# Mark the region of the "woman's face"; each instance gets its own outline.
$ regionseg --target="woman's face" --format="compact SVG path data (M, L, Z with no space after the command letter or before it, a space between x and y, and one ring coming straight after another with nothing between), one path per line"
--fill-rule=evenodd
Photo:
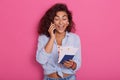
M58 11L56 14L56 16L54 18L54 25L55 23L56 30L58 33L62 33L65 32L66 29L69 23L68 16L66 12L62 11Z

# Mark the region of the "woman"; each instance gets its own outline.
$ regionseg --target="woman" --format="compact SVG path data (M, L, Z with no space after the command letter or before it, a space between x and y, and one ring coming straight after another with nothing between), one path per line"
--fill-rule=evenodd
M66 5L61 3L58 3L54 5L49 9L48 9L44 16L41 18L38 30L39 34L40 34L38 38L38 47L36 57L37 62L39 62L42 66L44 70L44 80L76 80L75 72L80 68L81 64L81 46L79 36L72 32L70 31L74 30L74 24L72 20L72 15L70 11L68 9ZM58 58L60 53L59 52L59 47L68 47L66 46L71 46L75 48L78 48L78 50L75 54L75 55L72 59L68 61L64 61L64 64L58 63Z

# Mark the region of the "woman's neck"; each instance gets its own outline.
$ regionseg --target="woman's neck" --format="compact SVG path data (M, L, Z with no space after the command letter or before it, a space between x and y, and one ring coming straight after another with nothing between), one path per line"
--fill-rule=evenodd
M57 33L56 31L55 35L57 43L57 45L62 45L62 41L66 34L66 32L61 33Z
M67 32L60 33L56 32L55 34L56 38L64 38L66 33Z

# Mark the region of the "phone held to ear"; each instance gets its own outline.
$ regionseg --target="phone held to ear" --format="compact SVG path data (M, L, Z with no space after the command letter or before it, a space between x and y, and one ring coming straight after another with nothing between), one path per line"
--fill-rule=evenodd
M55 34L56 29L54 29L53 32ZM50 23L55 25L54 26L56 25L52 22Z

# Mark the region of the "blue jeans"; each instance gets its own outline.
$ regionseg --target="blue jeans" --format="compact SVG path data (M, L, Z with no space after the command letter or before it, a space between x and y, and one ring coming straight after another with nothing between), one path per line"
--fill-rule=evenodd
M74 75L70 75L70 76L63 78L59 78L55 79L57 78L52 78L45 76L44 75L44 80L76 80L76 76Z

